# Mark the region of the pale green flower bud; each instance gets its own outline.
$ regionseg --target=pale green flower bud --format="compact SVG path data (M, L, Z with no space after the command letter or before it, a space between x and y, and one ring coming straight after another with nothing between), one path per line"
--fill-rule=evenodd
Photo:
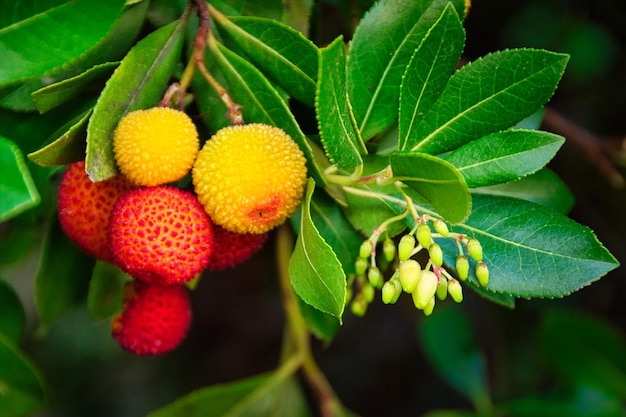
M369 263L367 259L360 257L358 257L355 263L355 273L358 275L364 275L368 267Z
M487 286L489 281L489 269L485 262L480 261L477 265L476 264L475 274L479 282L482 286Z
M463 255L461 255L457 257L456 262L456 269L459 279L463 281L467 279L469 274L469 269L470 267L468 259Z
M467 243L467 249L468 253L474 260L478 262L482 261L483 253L482 247L479 241L475 239L469 239Z
M408 259L408 260L401 262L399 266L399 280L401 284L404 291L408 293L412 293L417 286L420 278L421 272L421 266L416 260L412 259Z
M425 307L424 306L423 312L425 316L430 316L432 313L434 309L435 305L435 298L433 295L429 301Z
M446 278L442 275L440 275L438 282L436 293L437 297L441 300L445 300L447 296L448 290L448 282Z
M434 265L438 266L442 266L443 262L443 255L442 250L439 244L435 243L432 243L428 248L429 255Z
M396 253L396 248L395 244L392 239L388 238L383 242L383 255L385 259L387 262L391 262L394 260Z
M431 231L429 225L422 223L417 227L416 236L419 243L422 247L427 248L431 245L432 241Z
M392 281L391 280L385 282L382 288L382 300L384 304L392 304L396 298L395 293L396 295L396 287Z
M375 288L381 288L383 284L383 278L381 273L378 267L373 266L369 268L368 273L368 280L371 285Z
M435 231L441 235L441 236L446 237L449 235L449 230L447 225L444 221L440 219L436 219L433 224Z
M398 247L398 256L400 261L405 261L409 259L415 247L415 238L411 235L404 235L400 240Z
M438 278L431 270L426 270L422 272L418 284L413 294L414 302L417 308L424 309L432 298L435 296L438 284Z
M459 281L455 279L452 279L448 281L448 292L453 300L458 303L462 302L463 298L462 286L461 285Z
M366 284L361 288L361 293L366 301L370 304L373 300L375 295L375 290L373 286L371 285Z
M363 241L359 249L359 257L362 258L367 259L371 256L373 249L372 241L366 240L364 241Z
M364 297L358 296L350 303L351 311L355 316L361 317L364 316L367 310L368 306L368 304Z

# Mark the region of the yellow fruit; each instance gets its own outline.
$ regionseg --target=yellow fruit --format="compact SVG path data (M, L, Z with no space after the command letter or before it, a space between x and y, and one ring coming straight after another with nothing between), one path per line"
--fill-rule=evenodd
M186 175L192 167L199 149L199 142L197 130L193 122L184 112L166 107L155 107L145 110L139 110L131 112L121 119L114 133L113 142L113 148L116 161L121 172L135 184L145 186L155 186L176 181Z
M198 198L213 221L228 230L238 233L264 233L285 221L296 209L301 202L306 182L306 160L298 146L283 130L268 125L255 123L251 124L231 126L221 129L207 142L199 153L192 171L193 182Z

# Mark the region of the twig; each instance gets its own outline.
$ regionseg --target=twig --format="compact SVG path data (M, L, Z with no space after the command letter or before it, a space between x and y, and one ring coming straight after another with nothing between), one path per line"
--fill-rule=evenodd
M597 135L568 119L555 110L546 106L543 121L544 126L549 130L566 137L569 141L580 149L589 159L614 188L623 188L625 184L625 180L621 173L616 170L608 156L602 141Z

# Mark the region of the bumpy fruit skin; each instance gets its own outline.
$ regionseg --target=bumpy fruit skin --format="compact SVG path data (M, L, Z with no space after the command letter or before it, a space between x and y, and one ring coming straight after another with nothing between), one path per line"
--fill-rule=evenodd
M211 139L207 141L198 155L192 171L193 183L199 199L214 222L233 232L242 233L264 233L284 222L296 209L301 202L306 182L306 161L302 152L294 141L281 129L267 125L257 123L244 125L230 126L219 130Z
M231 268L243 262L259 251L263 246L267 240L269 235L268 233L260 234L245 234L232 232L218 225L214 225L214 249L208 267L209 270L218 271Z
M112 335L124 349L137 355L154 355L163 354L172 350L178 346L185 337L191 321L191 313L189 296L184 286L164 286L144 283L139 281L132 281L127 284L124 304L122 312L114 317L111 326Z
M108 230L109 242L115 262L122 269L135 278L148 282L163 284L178 284L191 280L208 266L213 249L213 224L193 193L169 186L158 186L131 190L119 198L113 209Z
M62 229L68 237L87 253L97 259L109 262L113 260L108 244L107 227L114 204L120 196L133 187L132 183L120 174L108 180L93 183L85 171L85 162L81 161L69 165L62 177L58 190L58 218Z
M155 107L145 110L139 110L131 112L121 119L115 130L113 140L114 155L120 171L136 184L144 186L154 186L177 181L188 173L192 167L199 150L199 140L197 130L191 119L183 112L175 109L164 107Z

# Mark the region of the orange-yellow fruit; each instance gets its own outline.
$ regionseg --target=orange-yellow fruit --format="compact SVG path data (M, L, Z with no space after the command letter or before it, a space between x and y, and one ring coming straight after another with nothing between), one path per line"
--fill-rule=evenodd
M97 259L109 262L113 261L109 248L106 230L114 204L121 195L134 186L123 176L119 175L105 181L97 182L92 182L85 170L85 162L81 161L69 165L60 182L58 192L58 218L62 229L68 237L87 253Z
M257 234L252 234L234 233L218 225L214 225L214 251L207 269L215 271L231 268L243 262L259 251L267 240L269 233Z
M138 355L154 355L166 353L177 347L185 337L191 321L191 312L189 296L183 285L165 286L145 283L138 281L132 281L127 284L124 296L124 304L122 312L114 317L111 326L112 335L124 349Z
M116 264L133 277L143 281L161 284L179 284L190 280L206 268L213 250L213 224L193 193L169 186L160 186L134 189L121 196L113 208L108 230L110 247Z
M155 107L145 110L138 110L129 113L121 119L114 132L113 143L114 156L121 172L137 185L153 186L177 181L187 174L192 167L199 149L199 142L197 130L193 122L184 112L166 107Z
M192 171L193 182L198 198L214 222L233 232L240 233L264 233L281 224L293 213L301 202L306 181L306 161L302 152L290 136L280 129L266 124L253 124L230 126L220 130L207 142L199 153Z

